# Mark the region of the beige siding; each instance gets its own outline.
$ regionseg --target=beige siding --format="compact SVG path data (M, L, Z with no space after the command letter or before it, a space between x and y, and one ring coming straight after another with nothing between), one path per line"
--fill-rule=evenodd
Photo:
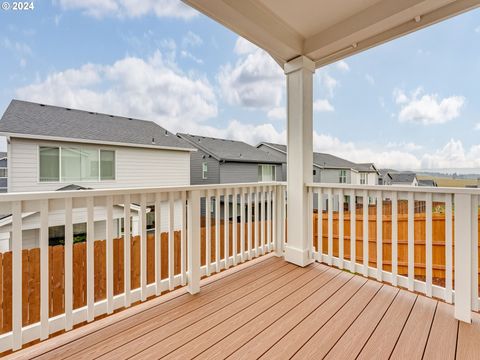
M116 150L116 181L86 182L77 181L74 183L87 187L100 188L156 187L155 186L190 185L190 152L178 151L147 149L128 147L123 147L83 144L76 145L94 149L98 148ZM9 148L10 153L9 172L9 191L13 192L54 190L71 183L42 183L38 182L38 149L39 145L57 146L62 145L75 146L75 144L25 139L12 138Z

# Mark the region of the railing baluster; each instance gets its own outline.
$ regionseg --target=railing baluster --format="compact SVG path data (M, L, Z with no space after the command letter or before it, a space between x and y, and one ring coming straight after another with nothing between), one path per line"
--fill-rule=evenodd
M73 308L73 235L72 212L72 198L65 198L65 241L64 264L64 284L65 290L64 294L65 298L65 330L67 331L73 329L73 318L72 314Z
M106 198L106 282L107 304L107 314L111 314L113 311L113 280L113 270L114 266L113 261L113 200L111 195Z
M340 189L338 194L339 208L339 212L338 235L339 257L340 263L339 268L342 269L344 268L344 198L343 191L344 190Z
M363 193L363 275L368 277L369 273L369 203L368 190L364 190Z
M224 253L225 265L225 269L228 269L230 264L229 247L229 229L230 225L229 218L229 190L225 188L224 195Z
M333 263L333 210L334 206L332 189L328 189L328 262L327 260L328 265L332 265Z
M188 251L188 285L187 289L191 295L200 292L200 242L201 238L200 231L200 193L198 190L189 191L188 196Z
M216 269L216 273L220 272L220 261L221 257L220 250L220 226L221 222L220 217L220 202L221 204L220 190L218 189L216 190L215 203L215 251Z
M355 190L351 190L350 193L350 272L356 272L356 215L356 195Z
M432 257L433 246L432 239L432 194L427 192L426 197L426 203L425 201L426 207L426 296L432 297L432 274L433 270Z
M86 200L87 206L87 262L86 260L87 266L87 321L90 322L94 320L94 294L95 290L94 281L94 243L95 239L94 226L94 198L89 196Z
M452 291L453 287L453 272L452 268L453 254L453 248L452 233L453 229L452 224L452 194L445 194L445 247L446 267L445 276L446 280L445 287L445 300L448 304L453 302L453 295Z
M322 190L320 187L317 192L318 209L317 214L318 212L317 221L317 261L323 262L322 261L323 253L323 199Z
M396 191L392 192L391 208L392 213L391 217L392 221L392 251L391 249L392 257L392 285L397 286L398 278L397 279L398 269L398 195Z
M247 223L248 227L247 231L248 235L248 259L251 260L252 258L252 188L248 188L247 197Z
M155 292L157 296L161 295L161 264L162 260L161 249L161 241L162 243L161 234L161 194L156 192L155 197L155 281L156 285L155 288Z
M472 240L471 243L471 252L470 250L471 257L472 279L471 277L472 284L471 282L472 311L479 311L478 298L478 207L479 203L477 195L472 195L472 200L471 235Z
M282 192L283 215L282 221L283 225L282 240L282 252L286 251L285 250L285 247L288 240L287 237L287 204L288 200L287 197L288 195L286 186L284 186Z
M383 263L383 196L381 191L377 191L376 217L377 233L376 238L377 238L376 242L377 248L377 277L376 277L378 281L382 281L383 275L382 277Z
M255 257L259 256L259 223L258 225L259 219L259 188L255 187L254 200L254 251Z
M140 232L140 247L141 281L141 301L145 301L147 297L147 246L146 217L146 194L141 194L140 199L140 226L141 224Z
M131 303L130 290L131 292L131 227L131 215L130 209L131 203L130 198L130 194L126 194L124 197L124 261L124 287L125 297L124 306L129 307Z
M267 189L266 201L267 213L267 252L270 252L272 247L272 224L273 226L272 211L271 207L272 205L272 191L271 186L268 186Z
M413 291L414 289L414 270L415 272L414 263L414 193L409 191L408 196L408 290Z
M313 217L314 213L313 212L313 194L312 190L309 186L307 189L307 198L308 210L307 215L308 213L307 224L307 238L310 248L313 249ZM312 255L312 250L311 253Z
M186 266L187 260L186 237L186 224L187 220L186 203L186 192L182 191L180 196L181 200L181 227L180 246L181 268L181 282L182 286L185 286L187 282Z
M243 263L245 260L245 189L241 187L240 192L241 190L240 197L240 210L241 208L240 219L241 224L240 231L240 261Z
M41 321L40 336L41 341L49 337L49 333L49 233L49 207L48 200L42 200L40 204L40 278L41 276L40 283L41 288L40 291L40 323Z
M232 199L232 248L233 263L233 267L237 265L237 198L238 192L237 194L238 189L234 188L233 190Z
M14 201L12 204L12 349L17 350L21 348L23 343L22 334L22 252L22 243L23 239L22 232L22 205L21 201ZM45 270L48 271L48 266Z
M169 191L168 196L169 217L168 228L168 276L169 290L174 290L174 248L175 250L174 241L175 243L174 234L174 211L175 213L173 193Z
M211 253L211 194L210 190L207 190L205 200L205 219L206 229L205 240L206 244L205 248L206 254L205 252L206 274L208 276L210 276Z

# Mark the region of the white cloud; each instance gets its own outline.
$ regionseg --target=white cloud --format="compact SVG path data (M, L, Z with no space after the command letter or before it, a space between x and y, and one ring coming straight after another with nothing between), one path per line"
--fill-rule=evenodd
M338 69L342 71L347 72L350 70L350 67L346 61L342 60L338 62L337 61L336 65Z
M243 55L253 53L258 49L258 47L242 37L238 37L238 38L235 44L234 51L237 55Z
M198 13L192 8L186 5L182 1L172 0L83 0L54 0L54 3L59 4L64 10L79 10L89 16L100 18L113 16L123 18L134 18L152 14L158 17L170 17L179 18L187 20L195 17Z
M365 78L370 85L375 85L375 80L372 75L371 75L367 73L365 76Z
M280 106L285 86L285 77L282 70L274 60L265 51L258 49L253 49L245 45L244 41L240 37L235 46L235 52L241 55L235 64L229 63L221 67L217 77L220 86L221 94L229 105L234 105L255 109L269 109Z
M191 31L187 31L189 32L183 37L182 44L183 47L197 47L203 44L203 40L200 36L196 34Z
M164 60L161 53L157 51L148 59L133 57L127 57L109 65L91 64L50 74L44 79L17 90L17 98L56 105L153 120L173 131L190 122L199 122L217 116L217 103L214 91L207 79L182 72L168 62Z
M386 146L387 148L392 149L402 150L410 152L418 151L424 148L422 147L424 146L416 144L412 142L388 142Z
M313 111L318 112L332 112L334 111L334 107L333 106L329 101L328 99L319 99L313 102Z
M181 57L189 59L193 61L198 64L203 64L204 62L203 60L197 57L188 51L186 50L182 50L180 53Z
M321 71L318 74L319 79L321 88L331 99L334 95L335 89L338 87L339 83L336 79L329 75L329 73L325 71Z
M479 26L475 28L475 32L478 33L480 33L480 26Z
M397 104L401 106L398 116L399 122L408 122L426 125L445 123L459 117L462 109L465 103L465 98L462 96L452 96L444 98L439 98L438 94L424 94L423 88L418 88L413 91L411 95L407 96L403 90L397 89L394 90L394 98Z
M478 123L476 123L474 127L474 130L478 130L476 131L480 130L480 122Z
M284 106L281 106L270 109L267 114L267 115L270 119L277 120L286 120L287 116L286 111L286 107Z

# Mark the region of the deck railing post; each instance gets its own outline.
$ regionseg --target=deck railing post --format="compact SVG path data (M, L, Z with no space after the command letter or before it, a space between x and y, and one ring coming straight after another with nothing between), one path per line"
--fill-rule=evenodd
M283 211L284 209L284 204L285 200L283 194L283 189L281 185L277 185L275 188L275 216L276 220L275 227L275 239L274 237L275 245L275 256L279 257L283 256L283 233L285 228Z
M454 248L455 270L455 308L454 313L456 319L469 323L471 322L471 287L472 269L471 262L472 222L472 200L470 194L462 194L456 193L454 196L454 217L455 221L454 228L455 244Z
M187 202L188 206L187 213L187 237L188 245L187 243L188 255L188 284L187 289L190 294L194 294L200 292L200 243L201 239L200 218L200 191L198 190L188 191Z

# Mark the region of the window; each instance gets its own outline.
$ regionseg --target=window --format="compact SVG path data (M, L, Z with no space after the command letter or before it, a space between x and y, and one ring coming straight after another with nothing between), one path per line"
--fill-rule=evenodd
M55 226L49 227L49 246L61 245L65 245L65 228L64 224L59 226ZM86 238L86 231L87 233L86 223L78 223L73 225L73 243L85 242Z
M366 173L360 173L360 184L368 184L368 174Z
M316 176L316 170L314 168L313 172L313 176Z
M7 168L0 168L0 178L6 178L8 175Z
M115 152L110 150L100 150L100 158L101 164L100 168L101 174L100 180L114 180L115 178Z
M40 147L39 156L40 163L39 176L39 181L44 182L59 181L60 172L59 174L60 167L59 164L59 148L51 147Z
M339 177L339 183L346 183L347 181L347 171L345 170L340 170Z
M41 146L39 150L39 182L63 182L86 181L115 180L115 151L109 150L103 150L75 147L47 147Z
M207 179L208 171L208 166L207 162L203 162L202 165L202 179Z
M266 182L275 181L275 166L273 165L259 165L258 168L258 176L259 182Z

